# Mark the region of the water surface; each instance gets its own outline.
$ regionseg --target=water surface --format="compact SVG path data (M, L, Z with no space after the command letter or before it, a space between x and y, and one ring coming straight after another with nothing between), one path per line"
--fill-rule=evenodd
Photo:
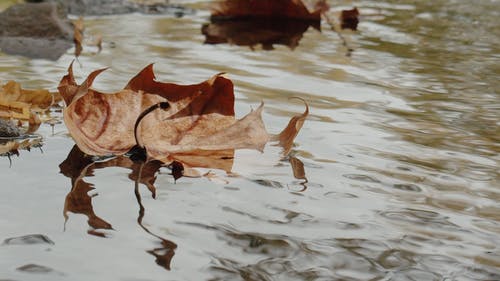
M179 18L172 16L121 15L86 19L87 34L102 34L104 42L102 52L96 55L91 47L86 48L74 67L78 81L97 68L110 67L93 85L103 91L117 91L145 65L154 62L158 80L185 84L198 83L220 72L227 72L235 84L236 112L240 117L265 101L264 120L269 131L278 133L292 115L303 112L303 104L291 96L307 99L312 111L297 139L291 154L304 162L308 182L294 178L288 161L279 159L277 147L268 147L265 152L239 151L233 171L239 176L224 178L227 182L182 178L175 183L168 169L161 168L155 182L156 200L142 182L136 189L137 168L122 159L114 162L90 164L81 159L66 171L63 164L75 145L63 124L43 125L38 131L44 138L44 146L13 158L12 168L7 158L0 158L0 240L12 238L0 246L0 280L409 280L500 280L500 82L500 38L498 1L482 1L472 4L465 0L434 1L356 1L363 16L357 31L343 34L353 51L349 57L337 34L324 22L320 31L310 26L294 48L274 43L274 51L227 44L203 44L202 26L210 21L202 1L186 1L198 12ZM74 57L71 50L57 61L35 60L0 53L0 81L16 80L28 88L55 88ZM68 201L79 203L68 210Z

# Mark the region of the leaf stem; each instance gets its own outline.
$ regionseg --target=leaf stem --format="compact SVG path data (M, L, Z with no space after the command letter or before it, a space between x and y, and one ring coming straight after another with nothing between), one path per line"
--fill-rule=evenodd
M144 117L153 111L159 108L165 110L169 108L170 106L171 105L167 102L161 102L151 106L142 112L138 117L135 123L134 130L134 135L136 143L140 148L144 148L144 146L140 144L139 145L137 130L139 124Z
M343 46L347 49L346 56L349 57L350 57L353 50L349 45L346 39L338 29L336 26L335 22L330 18L326 12L323 12L322 15L327 23L331 28L331 30L335 32L338 36L341 41Z

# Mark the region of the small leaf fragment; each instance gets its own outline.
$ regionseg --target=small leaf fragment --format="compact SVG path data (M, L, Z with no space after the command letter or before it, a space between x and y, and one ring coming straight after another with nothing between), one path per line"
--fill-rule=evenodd
M287 126L281 133L272 137L272 141L278 141L279 145L283 147L282 155L284 156L288 155L293 145L293 141L302 127L309 113L309 108L308 103L301 99L305 104L306 108L304 112L300 115L292 117Z
M356 6L352 9L348 10L342 10L340 18L341 26L342 29L350 29L355 31L357 30L357 26L359 22L359 15L360 15L359 11Z
M240 119L235 119L233 82L222 74L218 74L203 82L191 85L180 85L156 81L151 64L131 79L124 89L112 94L102 93L92 88L92 82L104 69L93 71L82 84L78 85L74 79L71 64L67 75L62 78L58 88L66 104L63 114L66 126L79 148L86 154L102 156L109 155L137 154L138 150L130 150L136 146L144 153L142 161L159 160L165 164L176 163L175 177L195 173L192 168L200 167L221 169L229 173L232 168L235 149L255 149L261 151L270 139L262 119L263 104ZM305 113L292 119L286 129L276 137L284 147L287 154L308 113L307 103ZM164 110L155 110L159 105Z
M180 178L184 175L184 168L183 164L177 161L173 161L171 164L172 174L174 178L175 181Z

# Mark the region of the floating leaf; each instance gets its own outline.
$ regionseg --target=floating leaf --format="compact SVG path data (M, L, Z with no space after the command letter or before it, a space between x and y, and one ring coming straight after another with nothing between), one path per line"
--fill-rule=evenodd
M360 14L356 6L352 9L348 10L342 10L340 18L341 26L342 29L346 29L357 30L357 26L359 22L359 16Z
M274 44L285 45L293 49L298 46L303 34L311 26L319 30L319 22L301 21L290 19L264 19L259 18L255 19L245 19L234 21L214 21L209 24L202 25L202 34L206 36L205 44L217 44L226 43L241 46L248 46L252 48L261 43L264 50L272 50Z
M195 167L216 167L227 171L231 169L234 150L243 148L262 150L270 138L261 117L263 105L252 111L244 117L238 120L234 117L234 100L233 83L223 75L219 74L204 82L192 85L178 85L171 83L156 82L151 64L131 80L123 90L113 94L105 94L91 88L92 82L104 69L93 71L81 85L76 84L70 65L67 75L63 77L58 88L67 106L63 111L65 123L70 133L82 151L90 155L123 155L137 145L147 150L147 156L167 164L178 161L184 164L184 168ZM287 128L278 138L280 142L290 147L308 112L307 110L302 116L292 119L295 130ZM162 103L170 106L152 111Z
M14 81L9 81L4 85L2 86L2 90L0 90L0 101L5 102L17 102L26 104L30 105L32 110L37 111L42 111L47 109L55 102L53 94L48 91L44 89L32 90L22 89L20 84Z
M219 20L255 17L284 18L303 20L321 21L321 9L316 9L311 12L301 0L226 0L214 2L211 7L212 12L211 19Z
M29 122L29 127L26 133L31 133L37 130L41 123L40 119L37 114L38 113L46 111L49 107L56 103L60 100L60 95L51 93L46 89L32 90L22 89L20 84L14 81L9 81L0 88L0 118L7 119L14 119L20 121ZM7 135L0 134L0 136L5 136Z
M203 25L202 32L206 37L205 43L212 44L228 43L243 46L249 46L253 49L255 45L262 44L264 50L272 50L274 44L279 44L289 46L292 50L298 45L303 33L311 26L320 31L321 14L328 7L323 0L319 1L313 9L309 9L301 0L228 0L215 2L211 6L212 11L210 21L212 23Z

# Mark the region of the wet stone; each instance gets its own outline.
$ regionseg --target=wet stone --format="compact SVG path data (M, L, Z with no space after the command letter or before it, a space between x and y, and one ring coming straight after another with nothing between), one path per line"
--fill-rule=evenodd
M168 4L168 1L146 1L146 3L139 3L139 1L125 0L70 0L65 3L68 13L76 15L104 15L123 14L132 13L157 14L174 14L177 16L181 16L187 13L193 12L181 6L177 5Z
M18 237L14 237L5 239L2 245L26 245L41 244L45 244L54 245L55 243L50 239L46 236L41 234L30 234L32 235L27 235Z
M73 26L61 5L51 2L45 3L28 3L13 5L6 10L0 13L0 50L6 53L25 56L35 58L57 59L72 46L73 34Z
M18 137L22 134L21 133L18 127L16 126L10 121L2 119L0 119L0 137L8 137L6 138L13 137Z

